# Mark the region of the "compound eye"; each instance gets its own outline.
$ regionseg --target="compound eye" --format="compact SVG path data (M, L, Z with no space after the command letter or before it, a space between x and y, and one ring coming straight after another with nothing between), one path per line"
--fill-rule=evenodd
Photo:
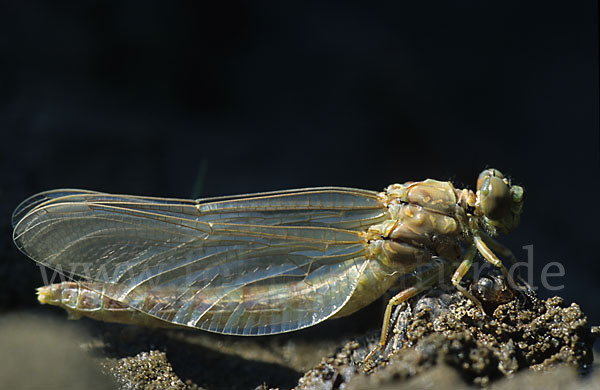
M501 179L504 179L504 175L499 170L491 168L483 170L480 174L479 174L477 182L477 190L480 190L482 186L484 181L489 177L497 177Z
M480 202L482 211L486 217L492 220L499 220L506 216L510 211L512 196L509 187L501 177L495 176L487 176L483 181L480 190Z
M514 203L519 203L523 201L523 192L524 192L522 187L514 185L515 186L512 186L510 190L513 204Z

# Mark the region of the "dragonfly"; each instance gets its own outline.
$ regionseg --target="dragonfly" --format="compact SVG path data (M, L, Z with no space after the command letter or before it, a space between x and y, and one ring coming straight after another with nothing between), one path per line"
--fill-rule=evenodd
M38 288L38 301L63 307L75 318L85 316L104 321L157 326L194 328L228 335L268 335L294 331L315 325L329 319L347 316L366 306L403 283L405 287L390 299L385 311L380 343L382 349L387 342L388 324L393 307L440 282L440 270L462 294L479 301L459 284L479 254L510 278L499 256L511 256L510 250L495 240L494 236L511 232L518 226L523 203L523 188L514 184L498 170L489 168L480 173L475 190L457 188L450 182L430 179L389 185L383 192L337 187L311 188L192 200L111 194L84 190L62 189L39 193L23 201L13 212L14 242L21 251L36 262L71 279Z

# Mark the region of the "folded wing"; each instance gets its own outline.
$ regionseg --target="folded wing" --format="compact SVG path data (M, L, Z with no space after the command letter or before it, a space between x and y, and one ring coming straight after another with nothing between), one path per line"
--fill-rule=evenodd
M343 188L317 188L241 196L193 200L168 199L115 195L79 190L55 190L35 195L21 204L13 213L14 239L18 247L34 260L67 275L118 286L111 297L141 311L170 322L225 334L273 334L307 327L331 317L347 302L368 262L362 231L386 218L386 211L378 202L375 192Z

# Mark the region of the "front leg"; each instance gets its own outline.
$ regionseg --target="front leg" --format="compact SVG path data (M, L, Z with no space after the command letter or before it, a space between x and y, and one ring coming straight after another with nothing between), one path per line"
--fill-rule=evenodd
M477 253L477 249L475 246L471 246L465 255L462 261L457 268L452 276L451 281L454 287L456 287L459 292L478 306L485 315L485 312L481 303L476 297L463 287L460 284L463 277L467 274L471 267L475 256Z

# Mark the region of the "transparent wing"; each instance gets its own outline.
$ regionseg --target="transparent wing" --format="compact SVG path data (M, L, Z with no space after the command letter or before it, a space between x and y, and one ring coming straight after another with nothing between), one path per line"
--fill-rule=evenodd
M38 194L24 201L13 213L14 239L18 247L32 259L59 272L115 286L111 297L143 312L174 323L226 334L270 334L291 331L321 322L336 313L352 295L358 279L367 265L365 242L360 233L369 226L386 219L386 210L378 203L376 192L343 188L317 188L198 200L183 200L115 195L79 190L57 190Z

